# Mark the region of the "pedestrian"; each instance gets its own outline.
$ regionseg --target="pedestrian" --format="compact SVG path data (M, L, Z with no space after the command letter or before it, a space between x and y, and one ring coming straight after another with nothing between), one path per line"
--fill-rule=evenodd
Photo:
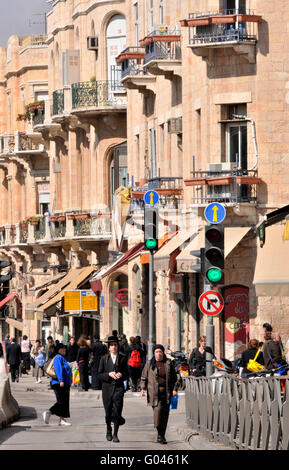
M4 341L5 348L5 352L7 352L7 349L10 344L11 344L10 340L10 336L8 335L6 335Z
M56 353L54 341L52 336L48 336L47 338L47 342L45 346L45 351L46 361L53 358L54 357Z
M121 334L120 336L119 347L119 352L125 355L126 356L128 356L129 351L128 347L129 348L128 342L125 334Z
M273 333L271 332L273 332L273 328L272 328L271 324L270 324L266 322L262 326L264 330L264 336L266 335L268 339L271 339Z
M69 340L66 351L66 360L70 366L72 371L75 367L76 369L76 362L77 354L79 347L75 340L75 337L71 336Z
M19 368L22 358L21 348L19 344L16 343L16 339L13 337L11 340L11 342L6 351L6 360L10 367L11 378L12 382L19 382Z
M172 396L176 397L178 395L177 390L177 376L174 368L171 362L165 355L164 346L160 344L153 345L153 358L147 362L142 372L141 381L141 393L144 397L147 391L147 402L150 407L152 405L154 417L154 425L157 430L157 442L163 444L167 444L165 436L170 410L170 401Z
M79 371L81 386L79 389L79 392L88 391L89 386L88 367L89 363L90 349L87 344L87 340L82 336L81 336L78 341L77 343L79 347L77 354L76 360Z
M242 352L241 359L239 364L241 369L240 370L240 376L245 378L248 374L252 373L253 372L246 368L248 364L251 359L256 361L257 362L262 365L264 365L264 358L263 353L260 349L260 345L258 340L256 339L251 339L248 344L248 349Z
M91 372L92 378L92 389L95 390L101 390L101 382L99 378L99 373L98 373L100 361L102 356L104 356L108 351L106 345L103 344L100 340L99 334L94 336L94 341L91 346L92 354Z
M189 366L193 376L197 377L206 376L206 353L205 349L206 345L206 336L201 336L199 339L199 347L194 348L190 356L189 361Z
M265 340L263 348L264 361L265 369L270 370L274 367L274 364L280 364L282 361L282 353L280 345L278 340L276 341L275 342L272 338L272 333L271 331L267 331L264 338ZM278 335L277 333L277 337L278 339Z
M48 410L43 413L43 419L46 424L49 424L49 422L51 415L55 415L59 417L59 426L71 426L71 424L65 420L70 417L69 401L70 397L70 389L72 381L72 375L70 367L65 358L66 352L66 347L63 343L59 343L56 348L55 352L56 354L53 360L53 365L57 378L51 378L51 388L54 390L57 402Z
M41 345L41 341L40 340L36 340L34 345L32 346L31 351L31 357L34 361L34 369L33 374L35 378L36 376L36 383L41 383L41 379L40 376L44 377L44 372L42 366L39 365L35 359L41 354L43 354L45 360L45 348Z
M136 336L136 344L140 347L141 351L141 358L142 362L141 369L142 370L146 362L147 352L147 347L145 343L141 341L141 337L140 336Z
M2 342L0 340L0 357L3 357L4 353L3 352Z
M142 366L141 353L142 353L141 349L136 343L136 338L134 337L130 337L130 344L128 348L128 371L132 392L137 392L138 386L138 382L141 376L141 364Z
M22 373L29 375L28 374L28 370L29 372L31 367L30 360L30 356L31 344L29 340L28 339L27 335L23 335L23 338L21 342L21 349L23 361L23 368Z
M122 417L123 401L125 391L123 382L127 380L127 361L125 356L119 353L119 348L118 337L110 336L107 341L109 353L101 357L99 368L99 376L102 383L102 398L105 411L105 420L107 428L106 437L107 441L119 442L118 434L119 426L124 424L126 420ZM113 436L112 434L112 422L114 426Z

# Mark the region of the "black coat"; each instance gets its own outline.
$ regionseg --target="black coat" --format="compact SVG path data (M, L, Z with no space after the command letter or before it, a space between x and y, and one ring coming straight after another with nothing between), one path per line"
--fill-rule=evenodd
M121 416L123 406L124 386L124 381L127 380L127 359L121 352L118 356L115 364L113 364L110 354L107 354L101 358L99 368L99 377L102 382L102 397L106 415L106 422L109 423L116 418L117 422ZM122 377L116 380L110 377L109 372L121 372Z
M8 347L6 352L6 356L8 364L14 366L20 365L22 358L21 348L19 344L15 343L11 343Z
M93 343L92 344L91 348L93 356L92 367L92 368L98 372L101 357L107 354L107 348L102 342L98 341L97 341Z
M70 343L67 345L66 356L65 358L67 362L75 362L77 357L77 354L79 347L75 342L72 346Z

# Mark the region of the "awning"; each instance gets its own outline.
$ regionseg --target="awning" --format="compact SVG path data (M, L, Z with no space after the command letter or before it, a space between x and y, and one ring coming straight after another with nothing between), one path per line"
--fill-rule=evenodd
M54 284L68 274L65 272L63 272L55 276L49 280L38 285L29 289L30 291L34 291L42 289L51 285Z
M181 247L187 240L195 235L195 231L190 233L185 231L182 231L178 233L160 248L157 252L154 257L154 270L156 271L165 270L169 270L170 255L177 249Z
M39 307L47 302L57 294L71 282L79 276L82 272L88 268L92 269L92 271L95 270L95 267L88 266L90 267L79 268L73 269L68 272L57 284L51 286L51 288L41 296L33 303L29 305L27 305L26 310L31 311L35 311L39 310Z
M199 250L205 246L204 232L204 228L202 227L192 240L188 244L181 252L176 258L178 272L199 272L196 266L200 264L200 259L190 254L191 251L195 251ZM234 248L248 232L252 227L225 227L225 240L224 244L225 250L225 256L226 258Z
M78 273L77 277L72 280L69 284L62 288L60 292L57 293L49 300L40 307L39 310L44 311L58 302L61 301L64 296L64 290L75 290L79 288L91 275L95 270L95 266L88 266L86 267L81 269Z
M17 329L21 331L22 331L24 327L23 323L14 319L8 318L6 316L5 321L5 322Z
M0 304L0 308L2 307L10 301L14 299L14 298L18 296L19 295L15 292L8 294L3 300L1 300Z
M90 281L91 287L94 292L101 290L102 286L98 281L99 281L109 274L125 264L131 259L137 255L144 247L144 243L139 243L118 258L116 261L102 269L94 276L90 279Z
M289 242L282 239L283 235L284 225L273 225L266 228L266 243L262 249L259 245L257 248L257 256L253 283L255 286L257 296L289 296Z

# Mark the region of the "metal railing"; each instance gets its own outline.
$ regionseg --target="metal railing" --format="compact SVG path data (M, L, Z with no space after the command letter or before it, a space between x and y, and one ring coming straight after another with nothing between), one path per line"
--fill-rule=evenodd
M45 111L44 109L40 109L35 113L33 115L33 126L40 125L44 124L45 116Z
M138 192L142 193L150 190L163 189L163 194L159 193L159 205L162 207L166 207L177 208L180 204L182 200L183 196L183 177L162 177L158 176L158 177L149 178L147 184L143 186L133 187L132 192L137 194ZM143 207L144 203L143 198L133 197L132 195L132 204L131 208L133 212L135 210L139 207Z
M117 106L126 106L126 97L121 97L116 95L117 92L125 91L123 84L119 82L118 84L114 81L96 81L94 82L84 82L72 84L72 108L75 109L85 107L96 107Z
M257 191L256 187L257 183L243 184L236 183L239 176L257 177L257 170L245 171L234 170L236 171L196 171L192 172L192 177L191 179L196 181L196 184L192 185L192 202L196 204L202 204L213 201L232 203L257 202ZM221 178L219 181L215 180L217 178Z
M181 60L181 46L179 41L167 42L158 42L153 41L146 46L145 50L146 54L143 63L145 64L152 60Z
M64 112L64 90L62 89L58 90L56 90L53 92L53 96L52 113L54 116L58 115L62 115Z
M25 151L38 150L39 148L39 144L35 144L32 139L32 138L25 134L21 133L20 135L19 133L18 150L19 151Z
M240 14L251 15L255 15L255 11L251 9L246 10L246 9L241 8L239 9L223 9L216 11L205 12L197 13L189 13L189 19L208 18L206 17L218 16L235 15Z
M122 72L121 77L122 79L127 76L131 75L132 76L143 76L148 74L148 70L144 69L142 65L138 64L136 60L134 59L130 59L123 62L122 63Z
M65 238L66 234L66 220L62 220L64 221L58 221L54 222L54 238Z
M189 40L190 44L210 44L222 42L230 42L235 41L233 42L250 41L256 41L257 36L253 34L249 34L244 27L237 29L232 28L227 30L224 26L222 29L219 25L215 32L197 32L191 36Z
M19 226L19 241L21 244L24 243L26 244L28 240L28 226L23 227L21 223Z
M74 231L74 236L79 237L86 236L97 237L106 236L104 237L110 236L112 231L111 218L111 214L104 214L100 216L91 216L90 218L76 219L73 221Z
M45 218L44 216L40 218L37 225L35 225L35 227L34 236L35 240L41 240L45 238L46 234L46 227Z
M239 379L232 375L220 378L190 377L185 379L186 383L185 393L186 411L186 418L188 425L208 438L236 449L244 450L289 450L289 378L275 377L266 377L250 379Z

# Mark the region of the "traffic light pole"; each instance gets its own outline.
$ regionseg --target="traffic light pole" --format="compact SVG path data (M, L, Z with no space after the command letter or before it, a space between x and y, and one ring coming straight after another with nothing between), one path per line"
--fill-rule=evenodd
M148 353L148 357L150 360L153 356L153 346L155 342L155 320L154 297L154 256L153 251L150 251L149 260L149 338Z
M208 346L214 351L215 344L214 343L215 334L214 331L213 317L209 316L207 316L206 331L206 346ZM210 377L213 373L214 370L212 362L212 354L211 354L207 352L206 355L206 377ZM205 282L204 283L204 292L211 290L211 286Z

